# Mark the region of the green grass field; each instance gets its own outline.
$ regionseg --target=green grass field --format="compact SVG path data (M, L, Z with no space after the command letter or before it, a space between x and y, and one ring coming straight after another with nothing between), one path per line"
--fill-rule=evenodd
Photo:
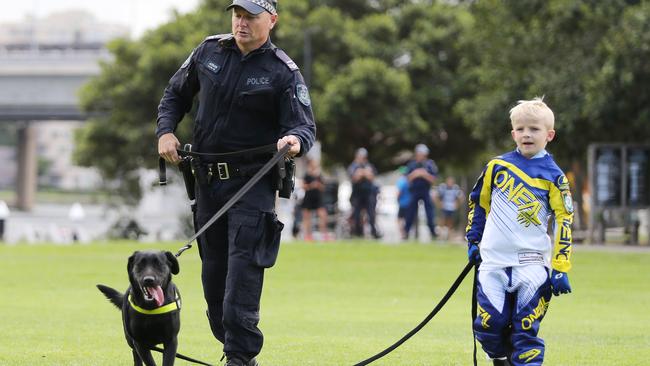
M265 347L258 359L265 366L316 365L351 365L388 346L419 322L432 308L464 266L464 248L452 245L416 245L391 246L365 242L347 242L326 245L284 244L277 266L267 272L263 297L261 327L265 333ZM111 243L80 246L0 246L0 274L2 299L0 303L0 365L127 365L131 363L130 351L124 340L119 312L107 302L95 287L98 282L123 290L127 287L126 260L133 250L148 247L175 250L180 244L145 245L130 243ZM553 299L541 333L547 341L547 365L648 365L650 361L650 252L626 253L592 251L577 247L574 256L574 268L571 278L574 294ZM470 284L469 277L454 298L424 330L376 365L471 365ZM175 279L183 295L182 326L179 341L179 352L218 364L221 348L212 337L206 320L199 276L200 263L196 249L181 256L181 272ZM481 365L489 365L481 356Z

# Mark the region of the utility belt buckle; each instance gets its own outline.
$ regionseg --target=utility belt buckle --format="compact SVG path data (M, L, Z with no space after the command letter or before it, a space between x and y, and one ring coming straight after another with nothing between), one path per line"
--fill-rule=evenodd
M228 164L224 162L220 163L217 163L217 170L218 176L220 180L226 180L230 179Z

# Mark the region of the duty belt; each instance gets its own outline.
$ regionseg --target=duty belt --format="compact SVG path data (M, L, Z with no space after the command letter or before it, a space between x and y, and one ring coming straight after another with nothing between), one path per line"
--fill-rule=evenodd
M219 153L206 153L191 151L191 144L186 144L183 149L177 149L178 155L185 159L191 159L191 165L194 174L199 181L205 179L210 183L213 179L226 180L236 177L247 177L251 176L261 168L266 160L267 155L273 155L277 150L276 142L258 147L233 152ZM159 158L159 175L160 185L166 185L166 165L164 159Z
M215 178L223 181L238 177L249 177L254 175L264 164L260 163L238 163L240 164L224 162L204 163L200 160L193 166L194 170L194 174L198 181L205 179L206 183L210 184Z

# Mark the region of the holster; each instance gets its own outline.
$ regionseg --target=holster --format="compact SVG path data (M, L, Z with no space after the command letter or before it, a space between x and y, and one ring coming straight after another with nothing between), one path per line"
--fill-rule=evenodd
M278 196L282 198L290 198L295 186L295 161L292 159L285 159L279 161L273 174L273 181L274 187L278 192Z
M182 159L178 166L182 174L187 194L190 201L195 200L196 196L195 186L196 182L193 172L192 162L193 158L188 156Z

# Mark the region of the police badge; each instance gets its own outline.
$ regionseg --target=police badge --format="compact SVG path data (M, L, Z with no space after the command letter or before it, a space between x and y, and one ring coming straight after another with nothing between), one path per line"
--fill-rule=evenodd
M308 90L306 85L302 84L297 84L296 87L296 95L299 101L305 106L309 107L311 104L311 102Z

